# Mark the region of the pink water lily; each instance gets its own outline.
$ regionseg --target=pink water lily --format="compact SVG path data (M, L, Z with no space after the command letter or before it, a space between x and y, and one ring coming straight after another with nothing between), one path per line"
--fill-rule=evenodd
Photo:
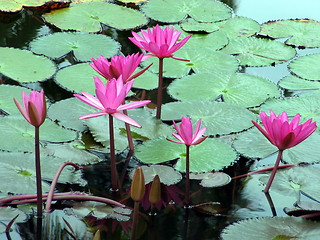
M312 122L312 118L302 124L299 124L300 120L300 114L296 114L290 122L288 119L287 113L285 112L277 116L273 111L270 111L270 118L263 110L260 114L260 116L264 129L257 123L253 121L252 122L267 139L280 150L283 150L291 148L295 146L307 138L317 129L316 122Z
M44 92L42 89L40 93L38 92L33 90L30 94L30 98L23 90L22 92L22 96L23 106L25 107L22 107L18 100L14 97L14 101L17 107L26 120L32 125L36 127L38 127L43 124L45 120L47 111L45 97Z
M197 123L194 133L193 132L193 128L192 123L189 117L182 117L181 122L179 126L173 121L174 126L177 132L178 133L172 133L172 135L179 141L174 140L166 139L172 142L183 144L188 145L186 146L196 145L200 143L206 139L208 137L202 137L206 130L206 128L199 129L202 121L201 118Z
M186 61L185 59L179 58L174 56L173 53L180 49L188 40L192 35L189 35L181 40L180 42L177 42L182 32L173 29L175 28L167 26L163 29L158 25L157 25L152 28L148 28L147 31L141 30L141 36L133 31L132 33L133 37L128 38L137 46L151 53L146 56L155 56L159 58L173 58L178 60L182 60Z
M95 59L91 58L92 62L90 66L106 79L110 79L114 78L118 79L121 74L122 78L125 83L139 76L147 70L151 65L133 75L132 75L141 62L145 54L136 53L131 55L125 56L120 55L114 56L109 60L105 58L101 55L100 58Z
M109 114L114 117L133 126L141 128L139 124L129 117L121 112L120 111L136 108L143 106L151 102L148 100L134 102L122 105L125 99L127 94L130 90L133 84L134 80L129 81L124 84L121 76L117 79L113 78L109 80L105 86L99 77L94 77L96 97L88 93L84 92L80 93L83 95L78 94L74 94L74 96L89 105L103 111L85 115L78 118L81 119L86 119L100 116Z

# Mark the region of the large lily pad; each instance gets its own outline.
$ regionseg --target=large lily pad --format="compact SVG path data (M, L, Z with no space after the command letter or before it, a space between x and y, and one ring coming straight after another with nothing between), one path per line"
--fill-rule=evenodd
M320 80L320 71L318 67L318 66L320 59L320 54L311 54L296 59L291 62L288 67L290 71L299 76L306 79L311 80Z
M226 53L236 55L240 61L240 65L251 66L266 66L287 61L293 58L296 53L295 49L282 43L273 40L251 37L247 38L239 38L231 39L230 42L222 51Z
M220 31L218 31L208 34L193 34L191 38L190 38L185 46L185 47L199 50L199 46L201 46L201 49L207 49L207 50L211 52L213 50L219 50L221 49L228 44L229 41L227 37L224 33ZM201 50L201 52L205 51Z
M10 116L12 115L0 118L0 130L2 134L2 138L0 138L0 147L2 150L15 151L27 151L32 152L34 149L34 127L27 122L21 115L17 116ZM40 140L48 141L53 142L62 142L74 140L77 136L76 132L71 130L63 129L53 122L47 119L44 123L40 128Z
M191 0L177 0L169 2L165 0L150 0L142 7L142 11L149 17L157 21L171 23L175 22L179 22L185 18L188 15L197 21L202 22L212 22L224 20L231 17L232 11L228 6L219 1L213 0L212 1L200 0L195 1Z
M211 74L207 73L202 73L190 75L174 81L169 85L168 90L171 96L176 99L184 101L189 100L213 100L221 96L221 97L226 103L230 103L247 107L257 106L264 102L268 98L279 97L280 93L275 84L263 78L257 76L240 73L230 74L221 74L215 72ZM257 91L257 89L263 89L263 91Z
M101 29L101 23L105 24L111 27L121 30L127 30L139 27L147 23L147 20L142 13L136 10L104 2L89 2L87 3L71 4L69 8L58 10L51 11L51 12L44 15L45 20L61 29L66 30L74 30L86 32L99 32Z
M271 21L264 23L262 26L261 32L258 34L268 36L274 38L280 38L289 37L289 39L285 41L286 44L295 46L306 47L320 47L320 22L318 21L307 19L288 19L290 20L285 20Z
M14 80L22 82L31 82L42 81L52 77L56 70L56 66L52 61L47 58L43 56L39 56L35 55L30 51L12 48L0 47L0 55L2 56L0 60L0 73Z
M26 88L20 87L19 86L7 85L1 84L0 87L0 109L2 109L4 111L9 114L16 114L20 113L16 105L13 100L14 97L20 100L22 97L22 91L26 92L29 95L30 90Z
M90 61L90 58L98 58L101 54L106 58L110 58L118 53L120 46L120 44L115 41L111 38L107 36L103 35L83 33L79 32L56 32L58 33L51 34L34 39L30 44L31 51L37 54L42 54L52 58L59 58L63 56L72 51L75 58L79 61ZM59 44L55 43L59 42Z
M221 238L224 240L239 240L244 239L275 240L296 239L313 240L317 240L319 236L320 232L319 223L317 222L309 221L302 218L290 217L272 217L267 218L257 218L240 221L229 226L222 231Z
M290 75L285 77L277 84L282 88L290 90L303 90L316 89L320 89L320 82L318 81L309 81L293 75Z
M191 146L190 151L190 172L208 172L213 170L217 171L222 169L234 163L237 159L237 155L233 149L228 145L217 140L207 138L205 141L197 145ZM135 151L135 156L141 161L145 163L150 163L154 164L163 162L175 159L179 159L174 167L179 171L185 172L186 159L185 154L186 149L185 145L173 143L168 141L164 138L157 139L145 142L143 145L138 145Z
M182 116L189 116L195 121L201 118L203 121L203 126L207 128L206 135L226 134L234 132L239 132L252 126L251 121L256 119L255 115L248 110L240 106L225 103L221 102L199 101L186 101L182 102L173 102L162 105L162 120L180 120ZM191 108L194 111L190 111Z

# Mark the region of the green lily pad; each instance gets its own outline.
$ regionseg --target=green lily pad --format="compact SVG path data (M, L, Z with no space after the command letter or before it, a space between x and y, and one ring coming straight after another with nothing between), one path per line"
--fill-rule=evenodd
M234 56L210 49L204 46L200 48L189 47L185 46L187 47L182 48L176 52L175 56L190 60L189 62L183 61L178 61L174 59L170 58L164 59L164 69L163 76L170 78L180 78L189 74L190 71L192 70L197 73L217 72L222 73L233 73L237 71L239 66L238 61ZM158 58L149 58L143 62L143 65L146 66L153 62L153 65L149 69L153 72L158 73Z
M87 92L93 95L95 91L95 87L93 78L99 74L87 63L79 63L81 64L77 64L67 67L63 68L56 73L55 78L55 82L63 88L64 88L69 91L80 93L81 92ZM104 77L100 77L101 80Z
M38 7L44 5L45 3L52 2L49 0L12 0L8 1L0 1L0 11L7 12L16 12L22 10L23 7ZM59 2L66 3L66 1L64 0L54 0L54 2Z
M0 140L0 147L2 150L13 151L27 151L32 152L34 149L34 127L30 124L20 115L12 115L0 118L0 126L1 132L3 137ZM63 129L53 122L47 119L44 123L40 128L40 140L52 142L62 142L74 140L77 136L76 132L71 130Z
M274 38L280 38L289 37L289 39L285 41L286 44L291 45L298 47L320 47L320 21L318 21L307 19L288 19L290 20L285 20L271 21L264 23L261 30L260 35L268 36Z
M29 89L17 86L1 84L0 87L0 109L4 111L9 114L16 114L20 113L16 105L13 100L14 97L18 99L21 99L22 95L22 91L26 92L29 96L30 91Z
M191 146L190 151L190 172L206 172L214 170L217 171L222 169L228 166L233 164L237 159L237 155L235 151L227 144L221 142L217 140L207 138L205 141L197 145ZM150 163L155 164L160 163L171 160L178 159L178 160L175 166L175 169L182 172L185 172L186 159L185 154L186 149L185 145L170 142L163 138L148 141L141 145L138 145L135 150L135 156L141 161L145 163Z
M190 48L199 49L199 45L203 49L204 48L211 52L214 50L219 50L226 46L227 45L229 41L227 37L224 33L220 31L218 31L208 34L193 34L191 38L188 41L186 46L185 44L185 47ZM201 50L201 53L205 51Z
M318 64L320 60L320 54L312 54L301 57L300 57L292 61L288 66L289 70L298 76L304 78L308 80L320 80L320 71L318 68Z
M293 75L289 75L281 79L278 85L282 88L290 90L303 90L316 89L320 89L320 82L318 81L309 81Z
M225 53L236 55L240 61L240 65L249 66L266 66L287 61L293 58L296 54L295 49L280 42L273 40L251 37L247 38L239 38L231 39L229 44L223 49L221 51Z
M180 24L181 28L185 31L190 32L203 32L210 33L219 30L219 29L214 23L210 22L199 22L195 20L192 18L188 18L188 19Z
M248 158L264 158L272 154L278 150L278 149L267 140L262 133L255 128L251 129L238 135L237 139L234 141L233 146L240 154ZM290 164L298 164L302 162L315 163L320 162L319 157L320 151L317 145L320 139L320 136L318 132L315 132L309 137L305 140L296 146L292 148L285 150L283 154L283 161Z
M201 180L200 184L201 186L211 188L215 187L219 187L224 186L231 182L231 178L228 174L221 172L209 172L205 173L194 173L190 174L190 179L192 179Z
M264 102L268 98L279 97L280 93L276 85L269 81L258 76L251 75L240 73L231 74L211 73L213 74L205 73L200 73L198 74L193 74L174 81L169 85L168 90L169 94L174 98L181 101L192 100L214 100L221 96L221 97L226 103L230 103L247 107L257 106ZM263 89L263 92L256 90L258 89Z
M151 183L154 179L155 176L158 175L161 183L162 183L168 186L176 184L182 180L182 175L177 171L173 168L168 166L162 165L151 165L149 166L141 166L144 176L145 180L145 184ZM136 169L134 169L134 170L130 172L130 178L132 179L134 175Z
M264 218L256 218L244 220L235 223L226 227L223 231L221 235L221 240L235 240L248 239L271 240L285 240L294 239L317 240L320 233L319 223L303 219L304 218L288 217L266 217Z
M0 55L2 56L0 60L0 73L14 80L21 82L31 82L42 81L52 77L52 76L56 71L56 67L54 63L46 57L42 56L38 56L29 51L13 48L0 47Z
M10 207L1 207L0 210L0 233L1 233L5 232L6 228L6 226L11 220L17 216L18 216L15 220L14 222L17 223L25 222L27 220L27 216L25 213L18 209ZM15 224L11 227L12 230L15 225Z
M52 11L48 13L44 14L44 19L48 22L63 30L73 30L87 32L99 32L101 29L101 23L102 23L119 30L127 30L139 27L146 24L147 20L144 15L140 12L136 10L129 8L116 5L104 2L89 2L87 3L71 4L70 7L62 9Z
M221 102L199 101L185 101L183 102L173 102L162 105L162 120L180 120L182 116L190 116L194 122L195 121L201 118L203 123L202 125L207 128L206 135L227 134L237 132L239 132L252 126L251 120L255 120L256 118L255 114L244 108L240 106L225 103ZM191 113L190 109L194 109Z
M231 17L232 9L226 5L219 1L214 0L212 1L200 0L196 1L190 0L177 0L168 2L164 0L149 0L144 6L143 4L142 10L147 16L157 21L171 23L175 22L179 22L184 19L187 15L200 22L212 22L224 20Z
M158 86L158 75L153 73L150 71L145 71L144 73L137 78L134 79L133 89L134 88L149 90L156 89ZM137 68L137 69L135 72L135 73L142 70L141 68Z
M59 58L65 55L71 51L73 52L73 54L77 61L90 61L90 58L98 58L101 54L106 58L110 58L118 53L120 48L120 44L115 41L111 38L107 36L103 35L85 33L77 32L56 32L58 33L51 34L44 36L39 37L33 40L30 44L30 50L37 54L41 54L53 58ZM55 43L59 42L59 44Z

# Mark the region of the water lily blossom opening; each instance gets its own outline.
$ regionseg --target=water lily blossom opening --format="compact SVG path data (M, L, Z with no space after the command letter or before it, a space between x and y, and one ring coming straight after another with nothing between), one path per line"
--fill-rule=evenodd
M91 58L92 62L90 65L91 67L106 79L111 79L113 78L118 79L122 75L123 82L125 83L136 78L145 72L151 65L151 64L147 67L133 75L134 72L140 64L143 59L144 55L143 53L138 53L126 56L118 55L111 57L110 61L101 55L98 59Z
M189 162L190 154L190 146L199 144L204 141L207 137L208 136L202 137L206 130L206 128L204 128L200 129L201 124L202 120L201 119L197 121L196 127L194 132L193 133L193 128L191 120L189 117L182 117L181 122L179 126L173 120L173 123L177 133L172 133L172 135L178 140L172 140L167 138L169 141L181 144L185 144L186 148L186 179L185 183L186 187L185 194L185 203L187 207L189 205L190 189L190 160Z
M251 121L265 137L274 145L279 149L277 159L269 179L265 188L263 192L267 194L270 188L281 160L282 156L284 150L291 148L303 141L307 138L317 129L316 122L312 122L312 119L307 120L304 124L300 124L300 114L296 114L291 121L288 120L288 116L286 112L281 113L277 116L273 111L270 111L270 117L263 111L259 114L264 128L254 121Z
M32 125L36 127L38 127L43 124L45 120L47 111L45 97L44 92L42 89L40 93L34 90L30 92L30 98L23 90L22 93L22 97L23 107L15 97L14 101L17 107L25 119Z
M89 105L102 111L100 112L92 113L79 117L79 119L86 119L100 116L108 114L124 122L136 127L141 128L141 125L120 111L141 107L151 102L149 100L139 101L126 104L122 104L131 88L134 80L129 81L124 84L121 76L117 79L113 78L108 81L105 86L99 77L94 77L96 97L88 93L84 92L80 94L74 94L75 97Z

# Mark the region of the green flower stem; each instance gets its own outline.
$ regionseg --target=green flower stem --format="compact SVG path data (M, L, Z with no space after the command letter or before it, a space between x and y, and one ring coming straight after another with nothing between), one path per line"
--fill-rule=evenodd
M163 79L163 58L159 58L159 66L158 81L158 85L157 102L157 108L156 117L157 119L161 119L161 113L162 97Z
M190 198L190 176L189 178L190 171L190 167L189 158L190 154L189 151L190 153L189 149L190 151L190 146L186 145L186 171L185 188L185 205L188 206L189 206Z
M130 125L127 123L125 123L125 125L127 136L129 148L129 151L133 153L134 149L133 141L132 137L131 128L130 130ZM127 110L123 110L123 113L126 115L128 115Z
M278 153L277 159L271 174L267 184L264 190L262 191L265 193L267 193L269 190L276 174L277 170L281 160L283 152L283 150L279 150Z
M40 156L40 152L39 133L39 127L35 127L35 159L36 177L37 196L37 216L38 218L42 218L42 195L42 186L41 173Z
M139 201L135 201L134 203L133 218L131 234L131 236L130 240L136 240L136 234L138 225L139 209Z
M116 157L115 153L114 134L113 119L112 115L109 114L109 125L110 143L110 153L111 171L111 178L112 190L114 191L118 191L118 174L116 166Z
M82 169L83 167L77 165L77 164L70 162L66 162L61 165L56 173L56 174L51 184L49 192L47 198L46 203L46 207L45 209L46 213L50 212L52 199L53 198L54 190L58 181L58 179L62 171L66 166L71 165L78 169Z

